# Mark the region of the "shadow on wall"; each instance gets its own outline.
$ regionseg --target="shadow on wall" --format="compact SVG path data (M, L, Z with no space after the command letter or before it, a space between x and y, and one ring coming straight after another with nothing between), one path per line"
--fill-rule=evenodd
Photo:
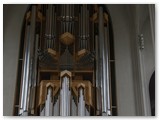
M149 91L150 97L151 111L151 115L154 116L155 116L155 72L154 72L151 77L149 85Z

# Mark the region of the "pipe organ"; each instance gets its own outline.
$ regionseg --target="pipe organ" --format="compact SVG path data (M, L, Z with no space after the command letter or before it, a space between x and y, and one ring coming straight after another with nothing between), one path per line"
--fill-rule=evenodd
M112 84L110 60L110 51L109 16L105 8L101 5L86 5L88 4L80 5L69 4L53 5L52 4L46 5L42 5L31 5L25 15L24 32L22 37L23 49L23 60L21 70L21 76L19 88L20 93L18 96L19 106L17 115L22 116L93 116L109 116L113 115L112 108L113 110L112 100L113 96L112 91Z

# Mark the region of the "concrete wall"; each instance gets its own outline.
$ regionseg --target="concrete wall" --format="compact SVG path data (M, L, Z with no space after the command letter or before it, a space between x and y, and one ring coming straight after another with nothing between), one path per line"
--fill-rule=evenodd
M151 115L150 112L150 108L149 89L148 87L150 78L155 69L155 65L154 60L155 60L154 49L154 42L153 38L155 38L154 35L154 17L151 22L151 17L153 17L154 12L154 7L152 4L152 12L153 13L149 12L149 5L106 5L109 10L112 20L114 36L115 50L115 57L116 63L115 61L116 71L117 94L118 110L118 115ZM141 34L145 35L144 36L144 49L140 50L139 40L138 35L140 35ZM153 27L152 29L150 28Z
M4 63L3 64L4 68L3 69L3 78L4 76L3 83L3 114L4 116L13 115L13 109L14 101L15 89L17 77L18 58L19 54L19 48L20 40L22 25L24 17L24 13L26 12L27 6L28 5L4 5L3 16L3 33L4 38L3 42L4 46L4 50L3 55L4 53L3 59Z
M154 48L151 31L150 19L148 6L145 6L147 7L143 9L146 11L147 11L146 19L143 20L143 22L139 21L140 23L140 31L144 36L144 49L141 51L140 56L141 54L141 58L140 60L143 65L141 70L142 72L142 76L145 76L143 77L144 87L143 85L144 92L143 90L144 98L144 104L146 107L145 111L145 115L151 115L150 106L150 102L149 89L149 85L150 79L155 69L155 57ZM144 15L145 11L144 13L141 9L140 14L140 16ZM142 16L141 18L143 18Z
M123 116L127 116L125 115L132 116L136 115L135 102L134 95L133 77L131 54L131 45L130 40L131 36L130 29L130 21L128 21L127 11L127 5L107 5L107 7L109 10L111 17L113 28L114 39L115 55L115 59L116 77L116 85L117 99L118 115Z
M139 92L138 90L136 94L136 98L141 98L141 102L137 103L137 111L141 109L142 110L140 114L137 115L151 115L150 107L149 88L149 81L153 72L154 72L155 68L155 60L154 39L155 38L154 33L154 17L151 22L151 17L155 14L154 11L154 5L133 5L128 8L128 10L130 13L130 19L132 23L133 31L131 32L133 37L132 42L134 45L135 43L134 49L134 53L132 54L137 54L137 59L134 59L136 64L138 65L136 69L134 66L134 73L137 72L137 76L139 71L139 77L135 77L139 80L135 81L138 83L135 87L137 89L138 84L139 86ZM144 49L140 49L140 42L138 36L138 35L143 34L144 42ZM149 7L150 6L152 6L152 12L150 12ZM133 19L131 16L134 16Z

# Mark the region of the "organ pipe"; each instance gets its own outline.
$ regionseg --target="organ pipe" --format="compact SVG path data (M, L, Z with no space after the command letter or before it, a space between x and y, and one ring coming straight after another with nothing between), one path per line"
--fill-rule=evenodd
M25 54L24 60L23 73L22 86L21 93L20 106L19 115L22 115L27 116L28 114L29 96L30 93L28 92L30 91L29 84L31 83L32 69L33 56L33 52L35 36L35 28L36 12L36 6L33 6L32 9L31 24L32 25L27 27L26 38L26 44L25 51L24 56Z
M65 4L59 5L54 5L50 4L48 5L41 5L37 8L38 5L32 5L32 8L27 12L26 19L26 24L25 28L23 61L21 85L20 87L19 108L18 115L27 116L31 115L50 116L83 116L100 115L107 116L112 115L112 102L110 68L109 58L110 52L110 41L108 33L109 29L106 18L107 14L101 5L97 6L98 10L94 11L91 5L84 4L84 5Z
M106 40L107 36L105 32L106 31L106 27L104 30L104 25L103 12L103 8L101 7L99 7L99 32L100 48L101 48L100 51L101 55L100 53L101 64L104 66L101 66L102 73L101 74L101 83L102 89L101 87L102 93L102 115L110 115L110 93L109 78L109 71L108 60L109 62L108 52L107 39Z
M52 116L53 107L51 106L53 106L52 99L52 89L50 86L47 90L47 98L45 102L45 116Z
M70 114L70 106L69 108L70 104L70 97L69 82L69 78L65 76L65 77L62 78L62 85L61 88L62 86L61 91L60 95L61 93L61 99L60 97L61 100L60 106L61 105L60 111L60 115L63 116L69 116Z
M78 116L85 116L85 107L84 94L84 90L81 86L79 89L79 96L78 109Z

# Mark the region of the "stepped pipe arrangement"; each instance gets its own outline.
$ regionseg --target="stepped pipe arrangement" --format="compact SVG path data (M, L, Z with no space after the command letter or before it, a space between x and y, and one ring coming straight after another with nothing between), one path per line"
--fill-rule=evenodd
M21 83L19 87L20 93L18 101L19 101L19 107L17 115L22 116L71 116L112 116L112 103L110 67L110 55L109 19L108 14L103 6L99 5L81 5L67 4L56 5L48 4L42 5L31 5L25 16L25 32L24 39L23 60L21 76Z

